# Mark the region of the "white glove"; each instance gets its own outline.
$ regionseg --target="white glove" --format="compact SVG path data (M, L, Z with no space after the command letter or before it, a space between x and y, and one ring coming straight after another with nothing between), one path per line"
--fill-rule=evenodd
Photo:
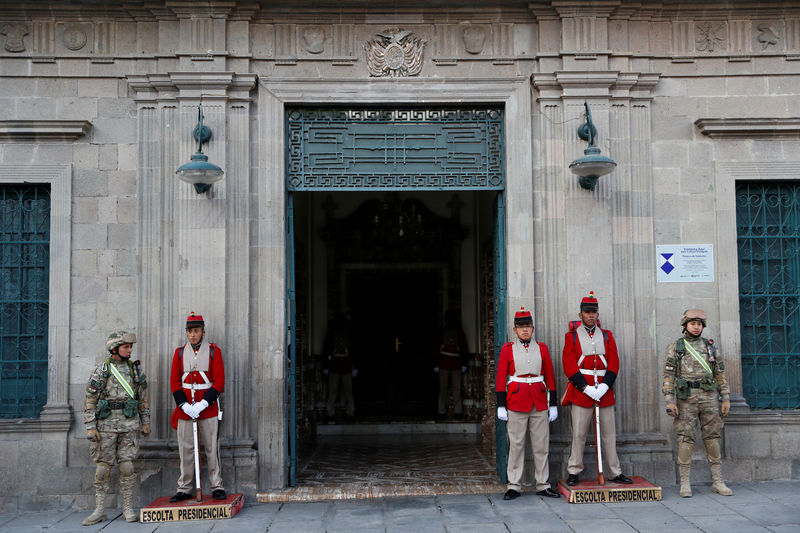
M592 385L593 386L588 386L584 389L584 393L595 401L599 401L598 390L596 386Z
M204 410L209 406L209 404L207 400L204 399L199 402L195 403L194 406L196 417Z
M462 366L461 369L462 373L466 373L467 371L467 366Z
M433 371L438 374L439 372L439 367L434 367Z
M352 378L353 377L356 377L358 374L358 369L356 369L354 368L351 373Z
M604 383L600 383L597 387L598 394L597 398L598 402L602 397L609 389L608 385Z
M196 419L198 416L194 409L194 405L187 403L189 402L185 402L180 406L184 413L190 417L192 419Z
M554 422L558 417L558 410L556 406L550 406L548 409L548 414L549 412L548 418L549 422Z
M497 410L497 418L503 421L507 421L508 420L508 416L507 409L504 407L498 407Z

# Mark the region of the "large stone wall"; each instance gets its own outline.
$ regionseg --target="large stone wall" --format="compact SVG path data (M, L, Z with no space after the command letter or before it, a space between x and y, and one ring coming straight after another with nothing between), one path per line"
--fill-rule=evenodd
M69 169L44 173L69 180L68 264L56 286L69 306L51 325L49 402L40 421L0 421L0 477L12 480L0 489L0 510L89 504L91 472L82 420L84 383L110 329L133 328L141 339L135 348L153 387L154 435L143 443L141 502L172 491L176 473L174 438L167 422L172 403L167 384L170 353L182 340L182 319L192 309L209 317L209 336L223 347L229 375L223 442L226 483L248 494L285 484L285 213L283 111L288 104L499 102L505 104L509 215L509 310L534 302L538 337L559 355L566 321L574 317L580 296L593 289L600 299L603 324L615 331L624 364L618 386L620 450L625 470L664 482L673 479L671 421L663 412L659 376L665 347L680 333L677 321L684 308L699 306L710 312L710 330L726 356L736 405L725 433L726 471L734 479L798 478L800 470L791 452L800 442L796 412L750 412L741 395L733 185L737 179L797 179L800 105L800 7L796 2L683 4L643 1L484 2L386 5L346 0L335 8L313 7L311 2L230 2L64 3L41 0L0 5L0 182L41 174L41 167L60 165ZM655 280L655 245L681 243L715 244L716 281L703 284L658 284ZM173 175L195 149L190 133L201 101L214 136L204 151L227 173L209 194L199 195ZM619 164L593 191L582 190L566 168L586 147L576 134L586 100L591 106L600 148ZM392 63L380 58L391 39L402 41L415 59ZM554 458L568 441L568 416L554 425Z

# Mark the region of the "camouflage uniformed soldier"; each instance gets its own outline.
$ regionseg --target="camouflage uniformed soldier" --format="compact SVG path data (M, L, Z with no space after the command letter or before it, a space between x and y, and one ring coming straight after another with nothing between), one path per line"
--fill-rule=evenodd
M699 309L688 309L680 320L685 336L668 346L665 356L662 391L666 400L666 412L674 418L674 428L679 440L678 461L680 479L680 497L691 497L690 473L692 454L694 447L697 423L699 419L712 478L712 491L728 497L734 493L726 486L722 478L720 437L723 424L722 418L730 413L730 395L725 373L725 364L713 340L700 336L707 323L707 314ZM722 400L721 407L719 401L720 396Z
M150 411L146 377L138 369L139 361L131 362L132 345L136 342L135 334L117 330L109 336L106 345L110 356L94 369L87 383L84 416L90 447L90 456L97 466L94 478L96 497L96 507L93 513L83 521L83 525L91 525L106 520L105 503L111 469L116 459L120 472L120 492L124 517L127 522L137 522L137 516L133 508L133 496L135 480L133 461L138 452L137 437L139 429L146 438L150 433Z

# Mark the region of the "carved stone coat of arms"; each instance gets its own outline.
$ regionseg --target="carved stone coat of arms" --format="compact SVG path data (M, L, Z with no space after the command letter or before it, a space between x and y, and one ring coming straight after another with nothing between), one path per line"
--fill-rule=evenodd
M419 38L411 38L411 31L391 28L375 35L379 38L368 40L364 47L367 54L367 65L371 77L401 77L418 75L421 69L423 60L424 41Z

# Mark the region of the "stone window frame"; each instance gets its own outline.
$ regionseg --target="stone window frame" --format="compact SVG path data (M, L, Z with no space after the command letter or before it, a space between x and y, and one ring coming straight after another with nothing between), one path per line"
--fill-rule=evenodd
M730 245L731 252L717 254L717 284L720 318L720 340L724 343L722 348L726 358L726 373L732 392L738 396L743 394L741 359L741 334L738 292L739 283L736 244L738 238L736 223L736 185L738 181L800 181L800 162L767 161L763 162L740 162L716 161L714 175L716 195L716 226L718 247L721 251L726 245ZM735 291L729 288L736 287Z
M49 264L48 362L47 403L37 419L0 419L0 433L68 433L72 418L68 400L69 378L70 300L71 262L71 199L72 165L7 165L0 165L0 185L49 185L51 198Z

